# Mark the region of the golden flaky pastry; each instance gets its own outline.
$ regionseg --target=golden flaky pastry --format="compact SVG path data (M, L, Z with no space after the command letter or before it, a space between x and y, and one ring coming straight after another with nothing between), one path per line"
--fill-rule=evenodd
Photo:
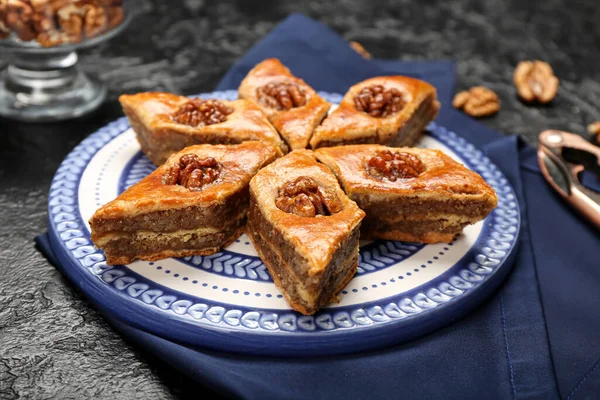
M331 113L315 131L310 141L312 149L341 145L370 143L397 146L404 146L411 145L416 142L426 125L434 119L437 115L440 105L437 99L436 89L428 83L417 79L401 76L388 76L371 78L352 86L345 95L338 108Z
M119 99L124 112L136 134L142 150L156 165L160 165L173 153L191 145L200 144L237 144L247 141L260 141L277 146L281 155L287 152L287 147L260 109L252 102L244 100L229 101L192 99L174 94L149 92L130 95L121 95Z
M91 237L96 246L104 250L108 264L127 264L137 259L148 260L195 255L213 254L240 235L245 223L249 199L248 184L258 170L275 159L279 150L273 145L260 142L245 142L238 145L200 145L192 146L172 155L163 165L124 192L115 199L97 210L90 220Z
M275 283L282 291L291 307L304 314L312 314L335 299L337 294L355 274L358 261L359 229L364 213L342 191L334 175L323 165L317 162L310 150L296 150L259 171L250 184L250 209L248 215L248 232L259 255L267 267Z
M314 130L326 116L331 105L322 98L308 85L301 79L295 76L277 58L270 58L256 65L248 74L241 83L238 90L240 98L253 100L263 111L291 149L306 149Z
M493 189L481 176L465 167L438 150L411 148L393 148L377 145L353 145L340 147L323 148L315 151L317 159L327 165L337 177L346 193L366 214L361 231L361 239L381 239L428 243L448 242L466 226L483 219L497 206L497 197Z

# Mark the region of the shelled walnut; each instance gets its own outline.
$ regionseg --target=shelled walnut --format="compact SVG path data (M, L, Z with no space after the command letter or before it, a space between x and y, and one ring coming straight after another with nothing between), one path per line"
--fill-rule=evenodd
M310 177L301 176L292 181L285 184L280 190L275 204L282 211L304 217L314 217L318 215L328 216L342 211L342 205L338 197L332 192L320 186Z
M33 8L37 12L44 12L49 14L56 13L60 9L67 6L69 3L73 3L73 0L29 0L29 2Z
M220 101L211 99L207 100L196 98L197 99L192 99L180 106L177 111L173 114L172 118L175 122L195 127L201 127L224 122L227 118L227 116L233 112L232 108L227 106Z
M107 13L105 8L91 5L87 5L84 8L84 21L83 25L84 29L84 33L86 37L92 37L96 36L103 31L108 24L108 18Z
M259 102L266 106L279 110L289 110L297 107L304 106L307 102L306 94L301 86L292 82L280 82L278 83L270 83L264 86L257 88L256 93Z
M48 47L69 43L77 43L84 39L94 37L113 29L123 21L124 13L121 0L0 0L0 39L8 37L12 31L21 41L30 41L35 40L43 46Z
M406 103L401 92L395 88L386 89L381 85L374 85L362 89L354 98L354 105L357 110L365 112L374 117L379 117L384 118L392 115L398 112L404 107Z
M476 86L466 91L462 91L456 94L452 103L455 108L464 110L469 115L475 117L481 117L493 115L500 110L500 101L496 93L486 87L480 86Z
M559 79L555 76L551 67L548 63L538 60L534 61L520 61L514 72L513 80L519 95L525 102L538 102L544 104L551 102L555 97L557 93L559 85Z
M113 7L109 7L107 11L108 17L108 24L110 29L111 29L119 25L120 25L124 18L124 12L122 7L114 6Z
M83 31L83 16L79 9L73 6L68 6L70 7L65 7L59 10L57 14L59 24L62 29L63 33L68 35L72 38L74 42L80 41Z
M206 185L212 183L218 178L221 166L214 158L210 157L200 159L196 154L186 154L180 157L179 163L171 167L164 178L163 183L169 185L180 185L194 191L199 191Z
M398 179L406 179L418 177L425 169L424 165L418 157L412 154L405 152L393 152L389 150L380 151L367 162L367 171L370 175L379 179L384 179L394 182Z
M355 41L350 41L352 42L349 42L350 47L364 58L366 59L370 59L373 57L372 56L360 43Z
M5 14L4 19L6 27L17 35L20 40L27 41L35 39L36 35L37 35L34 24L34 11L30 4L25 1L17 0L11 0L10 2L6 2Z
M595 136L595 140L599 145L600 143L600 121L596 121L588 125L587 128L588 132Z
M7 0L0 0L0 39L4 39L10 35L10 30L6 24L6 19L8 4Z

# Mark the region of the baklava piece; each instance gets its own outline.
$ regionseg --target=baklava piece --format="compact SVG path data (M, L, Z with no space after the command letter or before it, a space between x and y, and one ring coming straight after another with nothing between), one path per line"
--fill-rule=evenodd
M402 76L388 76L368 79L351 87L342 100L338 108L331 113L315 131L310 143L313 149L325 147L354 144L380 144L398 147L412 145L418 140L426 125L436 117L440 106L437 97L436 90L432 85L420 80Z
M358 262L359 230L364 214L342 191L334 175L323 165L318 163L310 150L296 150L258 172L250 183L250 207L248 215L248 232L260 257L267 267L275 283L281 290L292 308L306 315L310 315L336 299L336 295L355 274Z
M239 97L243 99L251 99L260 107L292 150L307 148L314 130L326 116L331 104L327 102L321 97L308 85L301 79L296 77L277 58L271 58L263 61L255 66L244 79L238 89Z
M278 154L274 146L258 142L245 142L238 145L198 145L189 147L173 155L161 166L148 176L128 189L114 200L98 209L90 220L91 237L96 246L103 250L108 264L126 264L138 259L153 261L164 258L214 254L240 235L245 223L249 200L249 181L260 168L274 160Z
M131 95L121 95L119 99L124 112L136 134L142 150L154 164L161 165L171 154L191 145L202 144L237 144L247 141L259 141L273 144L278 147L281 155L287 152L287 147L273 127L258 107L250 101L243 100L227 101L208 99L190 98L167 93L158 93L150 92Z
M315 150L316 157L330 168L337 177L346 193L367 214L361 229L361 239L382 239L424 243L449 242L468 225L484 219L497 205L497 196L489 184L479 175L460 164L439 150L408 148L393 148L377 145L353 145Z

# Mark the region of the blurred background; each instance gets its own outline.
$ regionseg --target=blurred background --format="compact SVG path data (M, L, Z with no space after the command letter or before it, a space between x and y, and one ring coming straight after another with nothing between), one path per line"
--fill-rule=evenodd
M218 1L204 0L125 0L138 15L128 27L114 39L79 52L81 68L98 76L108 87L108 102L98 113L111 119L119 113L116 99L119 94L153 90L189 94L211 91L230 66L278 23L290 13L301 12L328 25L347 39L359 41L375 58L410 59L453 59L457 61L458 90L481 84L486 85L498 93L502 101L502 112L488 125L505 132L535 133L550 125L568 130L582 130L587 123L599 119L597 105L600 99L600 70L597 57L600 50L600 8L594 0L567 1L563 0L528 1L513 0L391 1L380 0L310 1L263 0L259 1L229 0ZM516 98L512 82L512 74L517 62L526 59L539 59L548 61L561 81L559 96L549 108L526 107Z

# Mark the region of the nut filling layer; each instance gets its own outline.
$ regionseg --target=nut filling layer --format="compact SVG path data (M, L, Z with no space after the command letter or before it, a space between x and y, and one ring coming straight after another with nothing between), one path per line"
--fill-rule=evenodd
M318 215L326 216L338 213L342 210L342 205L340 200L336 194L320 186L311 177L299 177L292 181L288 182L280 189L276 202L276 206L282 211L304 217L315 217Z
M200 191L204 186L214 182L218 179L221 169L221 164L211 157L200 159L196 154L186 154L180 157L179 163L172 166L162 181L168 185L180 185L185 187L192 191Z
M307 101L306 95L303 88L298 84L291 82L281 82L277 83L270 83L256 89L256 94L259 102L265 106L279 110L288 110L306 105Z
M354 105L357 110L365 112L374 117L384 118L392 115L398 112L404 107L406 103L401 92L397 88L386 89L381 85L374 85L362 89L354 98Z
M206 100L195 98L181 105L177 111L173 114L172 118L175 122L195 127L202 127L219 123L226 121L228 115L232 113L233 109L229 107L217 100Z
M419 158L412 154L404 152L393 152L389 150L384 151L380 151L367 162L367 172L372 176L379 179L386 179L393 182L399 178L404 179L415 178L425 171L425 167Z

